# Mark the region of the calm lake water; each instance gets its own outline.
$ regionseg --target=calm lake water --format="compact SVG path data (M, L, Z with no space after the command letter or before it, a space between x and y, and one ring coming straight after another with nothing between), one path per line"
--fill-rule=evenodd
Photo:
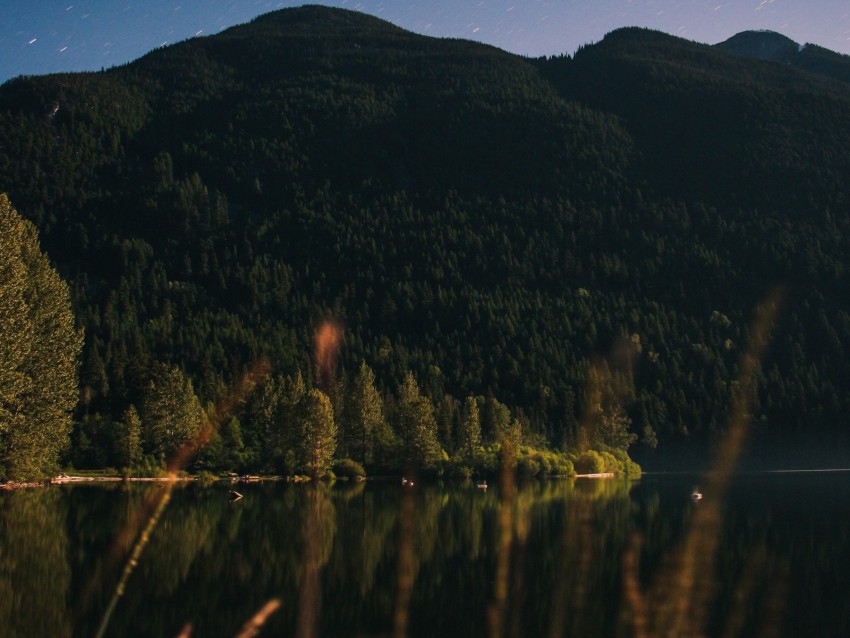
M176 487L110 615L110 605L134 542L167 488L141 484L83 485L0 493L0 636L95 636L107 616L106 636L176 636L190 623L193 636L233 636L268 600L280 600L261 636L579 636L702 635L713 636L850 636L850 473L748 474L735 479L723 499L691 500L694 477L678 475L645 475L640 481L584 480L533 482L506 493L492 485L486 491L458 483L419 485L407 489L393 481L313 487L282 484L239 484L244 498L231 502L228 485Z

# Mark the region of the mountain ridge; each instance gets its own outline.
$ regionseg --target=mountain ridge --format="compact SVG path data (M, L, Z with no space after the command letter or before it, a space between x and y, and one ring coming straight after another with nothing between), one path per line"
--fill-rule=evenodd
M714 46L735 55L784 64L814 74L830 78L845 83L850 83L850 57L811 43L799 44L780 34L770 31L744 31Z

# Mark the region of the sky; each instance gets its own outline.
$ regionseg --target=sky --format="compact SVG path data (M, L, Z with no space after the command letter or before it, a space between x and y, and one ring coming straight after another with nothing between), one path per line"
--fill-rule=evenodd
M413 32L438 37L464 38L479 41L525 56L572 54L580 46L598 41L607 33L624 25L649 27L699 42L715 44L743 30L762 29L777 31L800 43L813 43L850 55L850 0L353 0L333 0L313 3L370 13ZM190 38L207 36L271 11L304 4L300 2L272 2L257 0L3 0L0 9L0 83L19 75L33 75L64 71L99 70L134 60L154 48Z

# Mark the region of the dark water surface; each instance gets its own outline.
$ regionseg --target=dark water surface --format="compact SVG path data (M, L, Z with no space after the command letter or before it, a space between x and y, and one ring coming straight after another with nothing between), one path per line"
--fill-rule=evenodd
M488 636L850 636L850 472L741 475L734 480L723 499L691 500L695 478L681 475L645 475L640 481L582 480L531 482L507 494L492 485L485 492L468 483L431 484L405 488L394 482L311 487L280 483L239 485L244 498L232 503L228 485L176 487L106 624L106 636L176 636L190 623L193 636L233 636L270 599L282 603L263 628L263 636L438 636L442 638ZM95 636L106 615L134 543L166 489L160 486L112 484L24 490L0 494L0 636Z

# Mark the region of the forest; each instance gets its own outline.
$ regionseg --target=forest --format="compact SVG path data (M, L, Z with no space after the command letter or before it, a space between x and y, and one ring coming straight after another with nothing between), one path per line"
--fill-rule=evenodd
M594 447L651 468L700 467L725 429L756 306L780 289L781 307L751 400L750 465L812 467L850 461L850 300L848 296L850 133L850 58L808 46L795 63L764 60L642 29L621 29L569 56L528 59L473 42L426 38L357 12L306 6L271 13L240 27L153 51L132 63L98 72L15 78L0 87L0 191L38 230L40 243L68 286L78 326L84 331L79 396L61 463L90 468L153 464L212 423L214 434L193 461L195 469L283 472L309 464L295 432L333 420L336 458L350 458L374 471L452 463L457 472L487 467L500 442L514 438L532 474L565 472L570 453ZM316 334L330 324L340 339L332 370L320 365ZM177 412L187 432L170 427Z

